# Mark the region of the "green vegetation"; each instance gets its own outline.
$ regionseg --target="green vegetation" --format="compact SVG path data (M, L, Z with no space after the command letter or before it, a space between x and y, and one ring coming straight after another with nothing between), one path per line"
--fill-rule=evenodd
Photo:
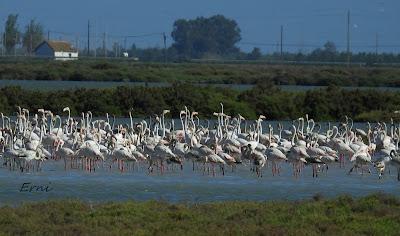
M175 49L180 57L191 58L203 58L209 56L215 57L228 55L234 53L238 53L240 50L234 45L241 40L240 29L235 21L231 19L228 19L221 15L216 15L208 18L200 17L193 20L180 19L174 22L173 29L171 35L175 43L171 47Z
M330 200L315 196L313 200L306 201L284 202L224 202L197 204L173 204L157 201L138 202L132 201L121 203L104 203L93 206L79 201L69 200L25 204L16 208L8 207L2 207L0 217L0 233L14 235L114 235L260 235L319 235L323 234L334 235L398 235L400 228L400 200L394 197L378 194L356 199L346 196Z
M92 111L95 116L103 116L107 113L119 116L127 116L129 109L133 108L133 116L146 116L161 113L163 109L170 109L173 117L179 117L179 113L185 105L198 112L202 118L213 118L212 114L220 109L220 102L224 102L226 114L235 115L239 113L248 119L255 119L260 114L266 115L267 119L274 120L295 119L307 113L317 121L326 120L339 120L346 115L352 117L357 121L367 121L388 120L393 116L397 116L392 112L399 109L400 93L370 90L356 90L350 91L331 86L325 89L315 90L304 92L290 92L282 91L270 84L259 85L252 89L242 92L234 90L211 87L198 87L188 84L181 84L177 83L169 87L159 88L137 87L120 87L109 89L79 89L71 91L64 90L47 92L24 90L19 87L7 87L0 89L0 111L6 114L14 114L17 105L35 111L40 108L49 109L61 115L63 107L70 106L73 115L79 115L84 111Z
M173 82L177 81L236 84L246 84L269 83L280 85L311 85L326 86L330 85L345 86L400 86L400 68L356 67L349 68L337 66L310 66L251 64L207 64L185 63L177 64L143 63L123 60L119 61L88 60L69 62L64 62L37 60L21 61L0 61L0 79L19 80L60 80L83 81L130 81L153 82Z
M9 14L6 22L4 28L4 32L1 36L2 38L1 42L5 41L4 45L6 49L6 54L18 54L25 53L25 51L29 54L31 54L36 46L43 41L44 37L44 29L42 24L33 19L25 26L25 31L21 32L19 28L18 20L19 14ZM21 50L21 49L16 47L19 43L22 43L22 47L26 50Z
M5 47L6 51L10 54L18 42L20 38L20 34L18 30L18 25L17 21L18 17L18 14L9 14L7 18L4 28L4 32L2 35L2 40L1 40Z
M44 29L41 23L39 23L34 19L33 18L25 28L25 32L23 33L22 40L23 47L26 48L27 52L30 54L32 54L36 46L38 46L44 39Z

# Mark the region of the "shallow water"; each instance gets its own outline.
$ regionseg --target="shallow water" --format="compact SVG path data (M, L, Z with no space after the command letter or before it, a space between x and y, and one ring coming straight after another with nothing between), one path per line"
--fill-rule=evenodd
M307 166L299 178L293 177L290 164L283 163L280 176L272 176L270 168L264 169L262 178L257 178L255 174L249 171L249 167L242 165L232 172L228 166L224 177L218 169L216 177L204 173L201 169L193 172L191 163L187 163L182 171L178 168L166 171L163 175L156 173L149 174L144 164L133 171L121 173L115 169L99 169L94 173L90 173L80 170L74 170L64 171L62 162L47 161L44 166L42 172L28 173L11 172L7 169L0 168L0 200L1 204L17 205L23 202L40 200L73 198L93 202L120 201L132 199L139 200L163 200L173 202L204 202L232 200L292 200L307 199L317 194L329 197L345 194L356 196L362 196L373 193L382 192L400 196L400 184L397 180L397 174L393 167L391 174L387 174L383 179L379 179L373 169L371 174L363 174L354 172L350 175L346 175L350 167L349 163L343 168L331 165L327 173L320 173L319 178L313 178L311 166ZM20 192L23 183L32 183L29 185L38 185L49 186L50 192Z
M63 90L67 90L79 88L95 89L114 88L120 86L124 86L135 87L139 86L152 87L168 87L172 85L170 83L162 82L125 82L103 81L57 81L35 80L0 80L0 88L8 86L19 86L24 89L35 90L48 91ZM241 91L248 90L254 87L254 85L248 84L214 84L203 83L199 84L192 84L200 87L208 86L223 88L228 88ZM277 87L281 88L284 91L306 91L316 89L326 88L326 86L313 86L291 85L282 85ZM391 91L395 92L400 91L400 88L396 87L343 87L344 89L349 90L362 89L360 90L374 89L384 91Z
M22 202L55 199L75 198L93 202L120 201L132 199L139 200L164 200L172 202L204 202L232 200L295 200L310 198L316 194L321 194L327 197L333 197L344 194L349 194L355 196L362 196L377 192L383 192L400 196L400 184L397 180L397 172L393 167L391 174L385 175L383 179L379 179L371 166L372 174L356 174L346 175L351 166L348 162L344 168L339 168L337 164L330 165L327 173L320 173L319 178L313 178L311 166L306 166L299 178L293 177L291 164L282 163L282 171L280 176L272 176L270 167L263 169L263 178L257 178L254 172L250 172L250 166L240 165L232 173L230 167L226 167L225 177L219 171L216 176L205 174L200 169L193 172L191 163L186 163L182 172L176 167L162 175L155 173L149 175L145 164L136 167L135 171L121 173L115 169L111 171L107 168L98 170L94 173L89 173L82 170L72 170L64 171L64 161L57 162L50 160L45 162L41 172L25 173L13 172L0 166L0 204L18 205ZM50 192L20 192L23 183L32 183L29 185L49 186ZM263 123L264 131L267 132L267 124L271 124L276 129L277 121L267 121ZM119 118L115 123L129 123L129 119ZM289 129L291 122L281 121L285 129ZM354 127L364 128L366 123L355 123ZM176 128L180 129L180 121L175 119ZM322 127L321 131L326 130L326 123L321 123ZM134 119L135 123L142 119Z

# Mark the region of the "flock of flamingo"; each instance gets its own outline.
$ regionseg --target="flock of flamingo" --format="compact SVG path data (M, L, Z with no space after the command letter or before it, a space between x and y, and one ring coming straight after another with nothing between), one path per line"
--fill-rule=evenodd
M118 171L134 171L136 166L141 166L150 174L155 172L162 174L166 171L188 168L210 175L224 175L228 166L233 173L238 167L250 169L258 177L262 177L264 169L271 168L273 176L280 175L283 163L293 167L293 175L297 177L306 169L312 169L312 177L318 177L320 172L328 172L328 167L346 168L346 163L350 163L348 175L355 171L361 174L371 173L372 166L380 178L388 171L390 166L397 168L398 173L397 177L400 181L400 156L397 152L400 138L400 127L396 127L393 122L389 125L383 122L373 125L367 123L366 130L354 128L352 119L347 117L336 126L328 124L326 131L321 131L321 125L306 115L293 121L290 128L285 130L280 122L275 129L272 125L265 125L265 116L261 115L254 121L248 121L240 115L233 117L226 114L222 103L221 110L214 113L215 121L211 127L209 121L201 123L197 112L191 111L186 107L180 113L181 129L175 129L174 120L166 121L165 117L169 110L164 110L161 114L134 124L130 111L130 123L118 125L114 116L111 122L108 113L105 118L93 120L91 112L82 113L81 117L72 118L69 107L63 109L65 120L48 110L40 109L31 117L29 110L18 107L17 115L11 118L1 114L0 151L2 162L2 168L12 171L30 172L42 170L42 165L52 161L62 163L65 170L73 169L92 172L99 168L108 169L118 168ZM267 133L263 127L267 126Z

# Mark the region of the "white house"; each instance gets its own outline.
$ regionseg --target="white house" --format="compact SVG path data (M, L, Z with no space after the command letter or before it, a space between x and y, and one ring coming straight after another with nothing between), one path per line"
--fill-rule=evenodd
M39 57L42 57L53 58L56 60L77 60L78 58L78 52L70 43L63 41L43 41L42 43L38 45L35 49L35 55Z

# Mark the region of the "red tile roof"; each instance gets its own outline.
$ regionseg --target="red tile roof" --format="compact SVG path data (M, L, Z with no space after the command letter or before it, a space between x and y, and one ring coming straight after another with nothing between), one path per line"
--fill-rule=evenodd
M78 51L74 48L73 48L71 44L65 41L45 41L43 42L37 46L35 50L37 49L45 43L47 43L51 49L52 48L54 51L59 52L74 52Z

